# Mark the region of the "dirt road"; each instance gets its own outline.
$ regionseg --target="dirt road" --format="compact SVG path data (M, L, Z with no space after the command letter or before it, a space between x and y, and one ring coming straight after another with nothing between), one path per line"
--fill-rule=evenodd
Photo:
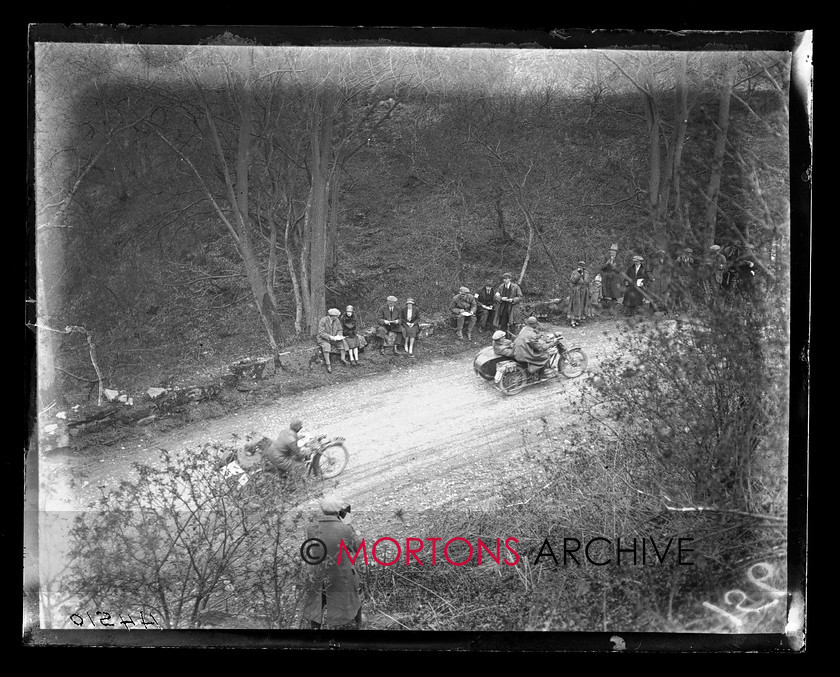
M323 492L337 491L354 505L354 514L378 513L378 528L383 528L398 509L413 514L429 509L457 509L464 506L494 508L501 483L514 477L523 468L524 430L542 430L548 420L553 430L571 421L571 401L579 392L581 382L597 371L599 362L621 325L613 320L579 328L545 327L565 332L567 347L581 346L590 357L587 372L577 380L560 379L529 388L509 398L472 372L473 357L484 344L480 333L472 348L454 357L431 359L419 351L419 359L394 358L391 372L320 388L277 401L274 405L245 410L218 419L199 422L153 438L140 439L95 458L81 454L42 459L41 477L50 479L41 505L44 510L82 510L100 495L99 486L113 486L132 474L132 461L154 462L161 447L179 453L214 440L225 443L253 432L272 437L294 417L302 417L308 430L344 436L351 455L347 469L336 479L308 484L309 499L302 508L314 508Z

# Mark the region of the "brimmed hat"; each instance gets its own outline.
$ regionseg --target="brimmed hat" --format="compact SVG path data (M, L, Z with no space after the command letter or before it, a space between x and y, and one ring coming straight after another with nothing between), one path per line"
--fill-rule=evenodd
M290 429L294 430L296 432L300 431L303 427L303 423L300 419L296 418L290 422Z
M611 251L618 251L618 245L616 244L612 244L609 249Z
M537 326L538 322L537 318L533 316L531 316L527 318L525 322L527 325L532 327Z
M655 252L655 255L660 255L664 256L666 254L665 250L660 249Z
M722 248L718 245L714 244L710 246L710 250L712 251L716 251L721 249Z
M510 273L504 273L502 276L503 279L508 278L512 279L513 275Z
M391 303L396 303L398 299L394 296L388 296L386 300Z
M342 313L336 308L332 308L327 311L329 315L334 316L338 316Z
M584 266L586 265L586 262L582 260L579 260L577 265Z
M683 251L686 253L693 253L693 249L689 247L685 247Z
M640 255L634 255L632 258L633 261L642 261L644 260L642 256Z
M469 293L470 290L465 286L461 286L459 290L460 293Z
M506 336L506 332L502 330L498 330L492 335L492 339L495 341L499 340L505 337Z
M320 507L324 514L337 514L347 506L347 502L336 496L330 495L321 500Z
M414 304L415 302L413 298L407 298L406 303L407 304Z
M354 312L354 308L352 305L348 305L345 310L345 312Z

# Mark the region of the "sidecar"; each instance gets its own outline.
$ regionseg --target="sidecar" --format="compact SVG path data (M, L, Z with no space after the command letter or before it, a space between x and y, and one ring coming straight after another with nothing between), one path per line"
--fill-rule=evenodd
M474 360L473 366L476 373L483 378L490 381L494 380L496 375L496 368L498 364L504 361L510 361L512 358L500 356L496 354L492 346L488 346L480 351Z

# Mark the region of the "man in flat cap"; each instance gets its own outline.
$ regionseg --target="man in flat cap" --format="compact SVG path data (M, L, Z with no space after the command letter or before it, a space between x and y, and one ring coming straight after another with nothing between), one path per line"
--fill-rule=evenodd
M463 331L466 323L467 329L467 339L472 341L472 331L477 319L476 315L477 303L475 298L470 292L469 287L461 286L458 293L454 296L450 305L450 312L456 317L457 325L457 329L456 336L458 340L464 340Z
M514 356L517 361L527 363L529 375L542 370L548 365L550 357L538 331L538 321L536 317L532 316L526 319L524 325L513 342Z
M332 373L330 354L339 350L341 356L341 360L345 365L349 365L346 355L348 348L343 336L343 328L339 319L340 311L336 308L332 308L328 310L327 315L320 320L318 328L317 340L325 360L327 373Z
M377 325L376 334L381 341L379 350L384 356L384 349L386 344L392 345L394 354L399 354L398 345L402 343L403 333L402 323L400 313L400 309L397 304L398 300L396 296L391 295L386 298L386 303L377 310L376 317L376 321Z
M502 282L496 289L495 298L498 304L494 320L494 326L511 334L515 333L516 326L521 323L521 311L519 306L522 296L521 288L517 283L513 282L511 273L503 273Z
M617 257L618 251L618 244L612 244L605 259L600 266L600 273L602 277L602 304L605 309L612 309L616 301L622 294L621 274L620 265Z

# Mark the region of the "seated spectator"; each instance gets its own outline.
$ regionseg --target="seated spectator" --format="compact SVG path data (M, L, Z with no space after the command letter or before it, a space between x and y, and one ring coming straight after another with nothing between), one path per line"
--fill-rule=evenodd
M388 296L386 303L377 310L376 316L377 328L376 335L381 341L379 349L382 355L386 346L393 347L394 354L399 354L398 345L403 342L404 333L400 313L400 309L397 305L398 299L394 296Z
M346 354L348 348L343 336L343 332L341 323L339 319L340 311L335 308L331 308L326 316L321 319L319 323L317 337L318 344L321 349L325 361L327 372L332 373L330 354L339 350L342 363L349 365Z
M491 282L487 281L484 286L475 295L477 306L477 328L483 332L489 320L492 327L494 313L495 301L495 291Z
M361 332L361 326L353 306L348 304L344 314L340 317L345 341L348 347L350 363L353 366L359 366L358 362L359 358L359 349L364 348L367 342Z
M411 358L415 358L414 351L415 342L420 332L419 319L420 321L420 312L412 298L408 298L405 304L401 310L401 316L402 326L404 333L406 354Z
M464 340L463 330L466 323L467 327L467 339L472 341L472 330L476 322L476 315L477 303L475 298L467 287L463 286L459 288L459 293L454 296L450 305L450 310L457 320L457 330L456 335L459 340Z

